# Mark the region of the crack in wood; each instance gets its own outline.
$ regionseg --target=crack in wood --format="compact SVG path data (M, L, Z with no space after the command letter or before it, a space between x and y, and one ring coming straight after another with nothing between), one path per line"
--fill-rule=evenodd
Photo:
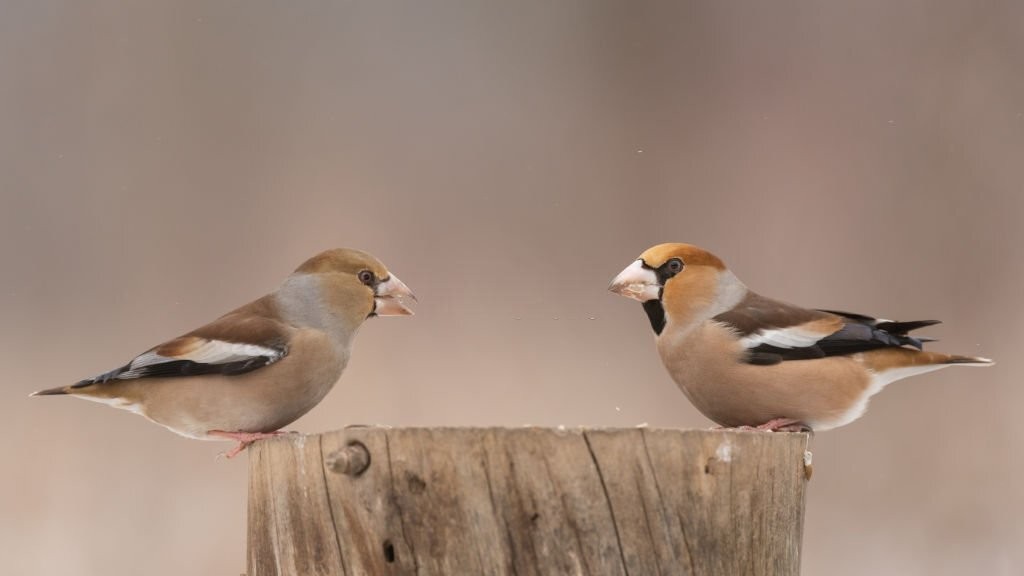
M511 569L513 576L518 576L518 573L515 562L515 551L514 538L506 516L496 502L490 470L491 467L490 460L486 447L481 447L483 458L483 470L490 502L492 513L496 518L500 518L503 525L506 539L508 558L507 566Z
M622 565L622 569L625 575L629 576L629 572L622 543L622 540L618 524L603 472L594 451L588 434L585 431L582 435L587 449L597 474L609 513L611 517L611 522L614 532L618 548L619 555Z
M566 491L562 489L551 469L550 463L546 457L542 457L547 478L555 493L558 494L558 500L561 506L561 516L565 518L566 523L571 530L575 540L577 555L576 560L582 564L586 574L592 573L587 561L588 559L584 549L579 527L575 517L572 511L572 507L566 500L568 495ZM535 502L533 509L538 509Z
M662 491L657 471L650 453L646 430L641 430L641 438L644 452L651 474L664 518L668 516L668 511L665 507L665 501ZM689 568L689 575L696 576L696 572L694 568L694 563L686 533L686 529L681 515L677 512L675 516L678 522L686 554L686 558Z
M278 498L271 499L271 517L273 521L270 532L273 549L276 568L278 575L284 574L281 565L281 559L284 554L280 544L280 530L283 524L280 520L278 512ZM267 482L269 493L281 493L275 489L274 482L272 477L268 475ZM267 459L268 463L272 458L268 455Z
M335 527L334 535L339 557L339 563L341 567L343 575L348 575L348 570L346 563L346 556L342 547L340 534L337 529L336 516L334 508L334 500L331 498L327 474L327 460L324 453L322 437L316 437L317 443L320 454L321 464L321 471L323 476L324 496L326 500L329 514L330 525Z
M698 576L694 564L693 556L684 520L680 512L676 511L676 516L681 529L681 534L687 555L690 574L694 576Z
M653 546L657 537L652 527L651 520L646 502L643 496L644 490L641 480L642 474L636 474L634 477L634 484L636 488L636 494L641 495L638 499L642 510L646 529L649 540ZM656 552L653 555L657 575L661 576L662 572L659 556ZM639 470L639 464L636 468Z
M402 538L408 550L412 560L414 570L414 574L419 574L420 570L418 557L416 555L412 540L408 537L406 529L403 509L399 501L397 483L395 476L391 450L389 434L385 431L384 436L388 465L388 473L391 490L391 497L398 516Z

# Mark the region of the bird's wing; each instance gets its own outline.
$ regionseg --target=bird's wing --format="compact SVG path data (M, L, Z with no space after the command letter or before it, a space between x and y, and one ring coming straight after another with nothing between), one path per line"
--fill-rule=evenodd
M791 360L802 360L842 355L849 355L879 348L913 346L919 349L927 339L910 337L908 331L937 323L936 321L895 322L852 313L806 309L751 293L736 307L715 317L714 320L727 326L736 334L747 353L746 361L752 364L769 365Z
M275 319L235 312L190 333L166 342L141 354L124 366L78 383L72 387L81 387L113 380L126 380L159 377L184 377L209 374L238 375L270 365L286 356L288 352L289 328Z

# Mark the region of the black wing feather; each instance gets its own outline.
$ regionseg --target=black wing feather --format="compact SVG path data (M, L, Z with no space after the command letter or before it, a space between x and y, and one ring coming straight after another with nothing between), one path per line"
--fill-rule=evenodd
M246 373L263 367L281 358L287 351L282 349L280 356L273 357L264 355L252 357L232 362L220 363L202 363L189 360L176 360L149 365L133 369L130 363L118 368L95 377L83 380L71 386L71 388L81 388L94 384L107 382L113 380L122 380L152 378L167 378L217 374L232 376Z
M765 344L750 349L750 358L748 362L754 364L776 363L782 361L811 359L824 357L849 355L881 348L911 346L918 349L923 349L923 340L906 335L906 331L919 327L933 325L936 321L890 322L876 323L875 319L862 316L866 321L843 314L847 321L844 327L832 334L819 340L812 346L793 348L781 348ZM766 362L765 355L777 357L778 362ZM896 326L895 330L884 329L885 325Z
M817 320L829 315L840 316L845 322L844 326L832 334L820 339L810 346L786 348L763 344L749 349L746 362L756 365L771 365L786 361L849 355L881 348L911 346L922 350L923 343L932 339L908 336L910 331L940 323L935 320L909 321L903 322L880 320L866 315L836 310L810 310L767 298L750 292L745 299L734 309L718 315L714 319L727 325L740 337L745 337L766 329L783 328Z

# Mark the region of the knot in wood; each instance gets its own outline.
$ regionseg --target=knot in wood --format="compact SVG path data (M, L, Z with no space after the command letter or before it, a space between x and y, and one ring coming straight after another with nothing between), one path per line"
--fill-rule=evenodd
M360 475L370 466L370 455L368 449L361 443L357 441L353 441L341 449L336 451L328 456L326 464L329 469L333 472L355 477Z

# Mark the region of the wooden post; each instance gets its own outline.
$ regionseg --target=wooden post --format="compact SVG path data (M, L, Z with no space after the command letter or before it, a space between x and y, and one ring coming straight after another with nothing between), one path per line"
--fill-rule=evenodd
M248 576L289 575L688 575L798 575L806 483L810 469L805 463L807 434L640 429L352 428L320 435L291 435L259 442L250 447Z

